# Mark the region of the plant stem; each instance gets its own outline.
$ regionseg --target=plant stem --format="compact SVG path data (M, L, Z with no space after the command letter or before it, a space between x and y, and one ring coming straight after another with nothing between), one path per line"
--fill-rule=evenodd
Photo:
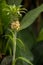
M15 65L15 61L16 49L16 35L17 35L15 31L13 38L13 56L12 61L12 65Z

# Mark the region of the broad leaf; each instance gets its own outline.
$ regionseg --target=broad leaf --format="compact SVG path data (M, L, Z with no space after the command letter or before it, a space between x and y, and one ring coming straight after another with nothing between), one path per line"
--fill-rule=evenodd
M39 15L43 10L43 4L37 8L32 10L25 15L21 22L21 29L20 30L24 29L31 25Z
M22 56L25 56L25 57L31 59L29 60L33 61L33 56L30 50L32 47L35 41L35 37L34 37L32 32L31 32L27 29L23 30L18 33L18 38L22 40L25 46L26 50L24 51L27 53L23 53L21 50L22 54ZM25 55L25 54L26 54L27 55Z

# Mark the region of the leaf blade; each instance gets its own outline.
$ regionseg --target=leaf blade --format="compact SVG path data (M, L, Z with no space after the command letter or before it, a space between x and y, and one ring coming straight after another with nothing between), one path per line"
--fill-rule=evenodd
M16 61L19 59L24 61L31 65L34 65L30 62L31 61L23 57L19 57L15 59L17 60Z
M43 13L43 4L37 8L34 9L27 13L24 17L21 22L21 29L20 30L24 29L31 25L39 15L42 11Z

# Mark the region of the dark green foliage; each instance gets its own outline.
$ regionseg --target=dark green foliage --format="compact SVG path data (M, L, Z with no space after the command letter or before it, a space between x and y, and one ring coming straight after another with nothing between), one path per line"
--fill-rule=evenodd
M41 42L37 42L34 46L33 45L32 52L34 56L34 64L37 65L43 65L43 41L39 41Z
M18 10L20 15L21 14L19 10L17 9L20 9L21 11L22 6L21 9L19 5L21 4L22 0L16 0L18 1L14 0L11 0L7 1L9 0L4 1L6 0L1 0L0 3L0 53L4 53L6 55L4 56L8 55L12 56L13 54L13 52L15 50L14 46L15 48L14 41L15 43L15 30L13 31L9 29L11 29L10 25L11 27L11 21L12 23L15 19L15 18L20 21L20 30L18 31L16 29L17 34L18 32L17 36L16 42L17 40L16 44L18 45L16 46L17 50L16 48L16 54L13 55L17 55L16 56L15 62L17 60L23 60L21 61L17 61L17 65L19 64L20 65L29 65L27 64L32 65L33 65L35 63L37 65L39 60L41 64L43 61L43 52L42 50L43 48L42 49L43 45L42 42L40 46L40 43L38 43L39 45L36 44L34 49L34 46L31 53L31 49L34 44L35 43L40 41L43 40L43 27L40 33L39 34L38 38L37 39L32 29L32 26L31 26L36 19L39 15L42 11L43 13L43 4L40 6L32 10L27 13L26 14L22 19L21 17L21 21L19 17L21 16L18 16ZM6 63L6 59L7 61L8 65L9 65L9 61L12 62L9 60L12 60L8 58L10 57L7 57L3 59L5 60L2 60L1 65L7 65L3 63ZM32 63L34 59L34 63L33 64L29 61L32 61ZM15 4L16 7L14 9L14 5L11 4ZM26 10L25 7L24 9ZM17 19L16 17L17 15ZM12 49L14 48L14 50ZM7 15L8 14L10 15Z

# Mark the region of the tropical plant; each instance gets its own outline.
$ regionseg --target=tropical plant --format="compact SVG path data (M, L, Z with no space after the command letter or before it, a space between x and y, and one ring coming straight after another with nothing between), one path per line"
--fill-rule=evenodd
M31 48L32 44L30 44L32 40L32 43L34 43L35 39L34 35L33 36L28 36L31 35L27 30L26 28L29 27L36 19L42 11L43 12L43 4L37 8L36 8L26 13L25 16L22 18L22 14L21 14L22 12L24 13L27 11L25 8L23 8L23 6L20 6L22 0L18 0L18 1L16 1L14 0L13 2L14 2L14 5L8 5L8 4L6 4L6 1L4 0L3 1L0 1L0 6L1 8L0 8L0 13L1 15L0 15L0 37L1 39L0 40L1 42L0 42L0 46L2 46L0 47L1 50L2 50L1 53L3 53L6 54L7 51L7 48L10 51L9 54L10 54L10 56L12 57L12 65L15 65L17 60L20 59L30 64L30 65L34 65L30 62L30 60L32 61L33 57L32 55L31 52L28 52L28 50L26 50L26 48L28 49L27 47L28 47L29 44L30 44L29 50ZM28 56L30 56L30 60L29 59L28 60L26 59L27 57L26 57L27 56L27 54L29 54L30 53L30 55L28 55ZM24 54L27 51L28 53L27 54ZM5 61L0 64L2 65ZM30 38L30 41L27 40ZM27 47L26 47L26 43L27 43ZM23 62L23 64L26 64ZM24 41L22 42L22 40ZM3 44L3 42L5 43ZM3 49L1 47L3 47ZM5 59L6 60L7 58ZM28 34L29 33L29 35ZM3 46L4 45L4 47ZM20 49L22 49L20 50ZM18 52L20 52L18 53ZM18 55L16 56L16 55ZM33 33L32 33L33 34ZM38 40L39 40L39 39ZM3 40L3 41L2 41ZM26 40L26 41L25 41ZM28 44L29 43L29 44ZM23 57L24 56L24 57ZM32 56L32 57L31 57ZM26 57L26 58L25 58Z

